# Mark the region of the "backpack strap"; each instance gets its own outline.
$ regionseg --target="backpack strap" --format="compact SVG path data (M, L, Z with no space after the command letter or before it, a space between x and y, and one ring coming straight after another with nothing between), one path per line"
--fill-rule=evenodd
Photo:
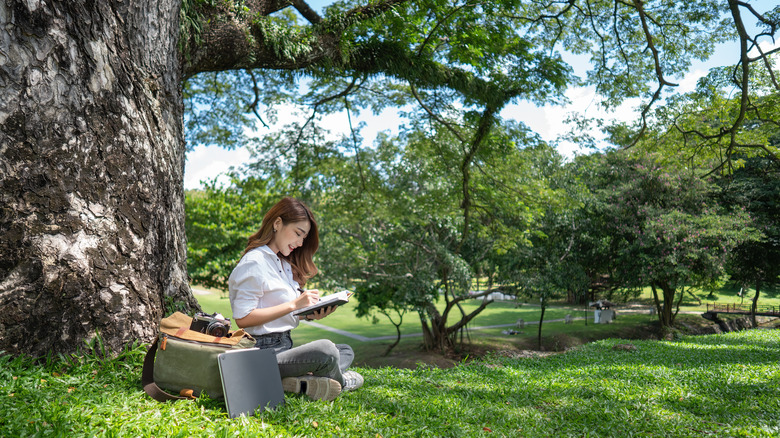
M154 362L159 340L158 337L147 352L144 361L142 373L142 383L145 393L159 402L173 401L189 399L195 399L191 396L175 396L161 389L154 381ZM187 390L182 390L183 392Z

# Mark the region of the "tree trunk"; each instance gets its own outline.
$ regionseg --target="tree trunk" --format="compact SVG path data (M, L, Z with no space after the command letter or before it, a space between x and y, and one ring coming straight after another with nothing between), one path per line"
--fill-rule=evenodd
M762 285L761 279L757 279L756 284L755 293L751 305L751 312L750 317L753 328L758 326L756 318L757 306L760 294L760 290Z
M98 333L114 352L132 340L150 341L155 334L157 322L175 306L187 310L198 307L187 284L183 186L184 152L182 121L181 73L177 52L180 0L88 1L0 0L0 171L0 314L0 350L39 356L47 352L72 352Z
M402 334L400 328L402 324L403 320L403 313L398 312L399 318L399 322L395 323L388 312L381 311L380 313L384 314L388 320L392 323L396 330L396 338L395 342L388 346L383 355L384 356L388 356L393 348L395 348L400 342Z
M660 302L655 284L651 284L651 289L652 289L661 326L665 328L672 328L674 321L674 315L672 311L676 289L672 287L667 283L661 283L657 285L662 291L663 304Z
M546 303L542 302L539 322L538 327L537 346L538 350L542 350L542 327L544 319L544 316L546 308Z
M452 348L453 344L445 325L446 320L441 316L435 306L428 304L426 311L420 311L420 317L423 333L424 348L428 351L445 351Z

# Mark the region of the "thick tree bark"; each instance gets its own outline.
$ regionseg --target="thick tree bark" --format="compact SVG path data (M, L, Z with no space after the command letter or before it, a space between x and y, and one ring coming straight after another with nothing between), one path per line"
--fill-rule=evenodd
M89 1L0 0L0 350L37 356L50 352L73 352L98 333L114 352L131 340L149 341L155 334L157 322L177 304L184 309L197 308L187 282L183 190L184 150L182 124L181 72L177 50L180 0Z

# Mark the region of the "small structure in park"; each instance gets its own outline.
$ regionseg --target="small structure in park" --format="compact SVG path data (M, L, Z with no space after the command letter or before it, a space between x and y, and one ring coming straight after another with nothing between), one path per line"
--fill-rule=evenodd
M588 303L590 307L595 307L594 316L594 323L599 324L607 324L612 322L616 317L616 311L610 308L616 306L608 300L599 300L597 301Z

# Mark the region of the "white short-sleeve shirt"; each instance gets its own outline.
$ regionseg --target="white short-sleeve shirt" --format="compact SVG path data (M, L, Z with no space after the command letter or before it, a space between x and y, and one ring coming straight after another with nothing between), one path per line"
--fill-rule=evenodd
M298 288L299 284L294 280L290 264L279 257L266 245L252 250L244 255L232 272L229 278L229 297L234 319L241 319L257 308L266 308L291 301L299 296ZM261 335L273 332L283 332L298 327L299 319L290 313L279 318L262 325L245 327L246 331L252 335Z

